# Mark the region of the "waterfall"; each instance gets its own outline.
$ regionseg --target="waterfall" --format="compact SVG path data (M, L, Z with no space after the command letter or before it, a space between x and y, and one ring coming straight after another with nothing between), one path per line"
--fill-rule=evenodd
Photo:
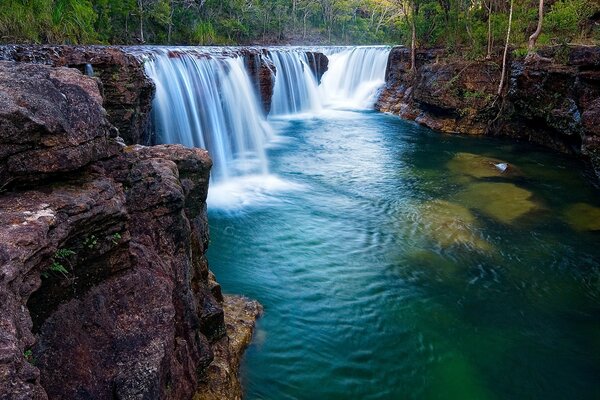
M306 52L301 49L295 49L285 50L270 50L269 55L275 66L277 71L270 115L287 115L304 113L309 112L315 112L321 109L321 105L318 87L316 79L309 66Z
M373 47L363 47L324 49L324 53L329 57L329 69L323 76L320 88L326 107L362 109L372 108L375 102L378 91L385 82L385 74L390 48L383 46L375 46Z
M201 147L207 149L214 162L212 177L217 181L243 175L258 174L266 174L268 170L265 149L266 144L271 135L271 129L264 116L256 94L243 63L241 57L204 54L197 53L190 49L171 51L164 49L153 49L145 64L146 73L156 83L156 94L153 103L153 122L159 143L178 143L193 147Z
M265 147L273 134L259 101L259 96L242 59L243 49L190 47L169 49L168 48L133 48L133 52L144 59L146 72L156 85L156 93L153 103L153 125L158 143L179 143L187 146L207 148L214 162L212 177L217 183L238 182L237 178L253 177L254 181L267 181L268 167ZM276 75L270 115L275 116L317 113L326 108L369 108L373 105L377 91L383 85L389 47L354 47L350 48L269 48L268 56L275 65ZM310 51L319 51L329 56L329 70L323 75L320 86L311 70L307 54Z

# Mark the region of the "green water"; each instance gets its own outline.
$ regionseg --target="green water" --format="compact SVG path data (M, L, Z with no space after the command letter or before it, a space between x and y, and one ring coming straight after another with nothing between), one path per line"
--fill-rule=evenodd
M247 399L600 399L600 237L599 224L600 193L588 183L585 169L576 161L541 149L500 140L445 136L394 117L373 113L335 112L317 119L273 121L279 136L269 153L271 173L285 183L265 191L255 190L227 208L210 207L211 243L209 262L225 292L243 294L259 300L266 308L243 364L242 375ZM500 174L489 160L509 162L509 173Z

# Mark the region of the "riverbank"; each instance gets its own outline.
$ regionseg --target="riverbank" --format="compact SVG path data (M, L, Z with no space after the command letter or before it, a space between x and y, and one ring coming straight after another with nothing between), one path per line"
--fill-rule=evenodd
M526 141L548 147L563 153L581 157L592 165L600 177L600 46L579 46L565 47L555 46L541 49L537 58L530 62L521 57L511 57L508 62L507 83L502 89L501 96L497 95L501 72L501 60L466 60L451 56L441 49L418 51L416 72L410 70L410 50L399 46L391 50L386 75L386 84L376 105L376 110L392 113L442 132L507 137L517 141Z

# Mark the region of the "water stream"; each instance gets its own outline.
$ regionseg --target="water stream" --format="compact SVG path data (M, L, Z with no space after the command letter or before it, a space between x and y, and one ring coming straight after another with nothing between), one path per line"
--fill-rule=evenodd
M247 143L253 158L265 159L269 168L224 180L230 187L222 193L219 182L211 188L209 211L211 230L210 264L225 292L243 294L259 300L266 308L241 369L247 399L568 399L597 399L600 390L600 249L597 245L600 226L600 193L589 184L584 166L577 161L536 147L495 139L442 135L398 118L366 110L383 78L385 49L330 49L331 66L318 88L318 102L299 103L292 99L297 87L287 80L287 95L276 99L275 112L266 119L257 117L256 130L242 133L260 138ZM305 60L293 51L273 57L298 77ZM204 99L190 99L171 109L172 114ZM230 72L238 62L234 60L224 62ZM184 70L202 71L199 66L185 65ZM186 82L193 77L182 77L169 82ZM228 130L224 137L241 139ZM181 118L196 118L188 113Z

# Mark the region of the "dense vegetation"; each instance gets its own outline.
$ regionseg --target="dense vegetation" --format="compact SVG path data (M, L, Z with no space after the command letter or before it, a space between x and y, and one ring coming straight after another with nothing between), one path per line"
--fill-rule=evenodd
M102 43L125 44L148 43L169 44L298 43L337 43L341 44L392 43L411 43L413 27L415 45L421 47L444 46L450 48L469 48L473 56L486 54L488 45L501 44L505 40L510 8L513 2L512 30L511 43L524 49L529 36L537 29L539 0L427 0L0 0L0 42L57 43ZM543 29L536 43L597 42L600 38L600 0L545 0Z

